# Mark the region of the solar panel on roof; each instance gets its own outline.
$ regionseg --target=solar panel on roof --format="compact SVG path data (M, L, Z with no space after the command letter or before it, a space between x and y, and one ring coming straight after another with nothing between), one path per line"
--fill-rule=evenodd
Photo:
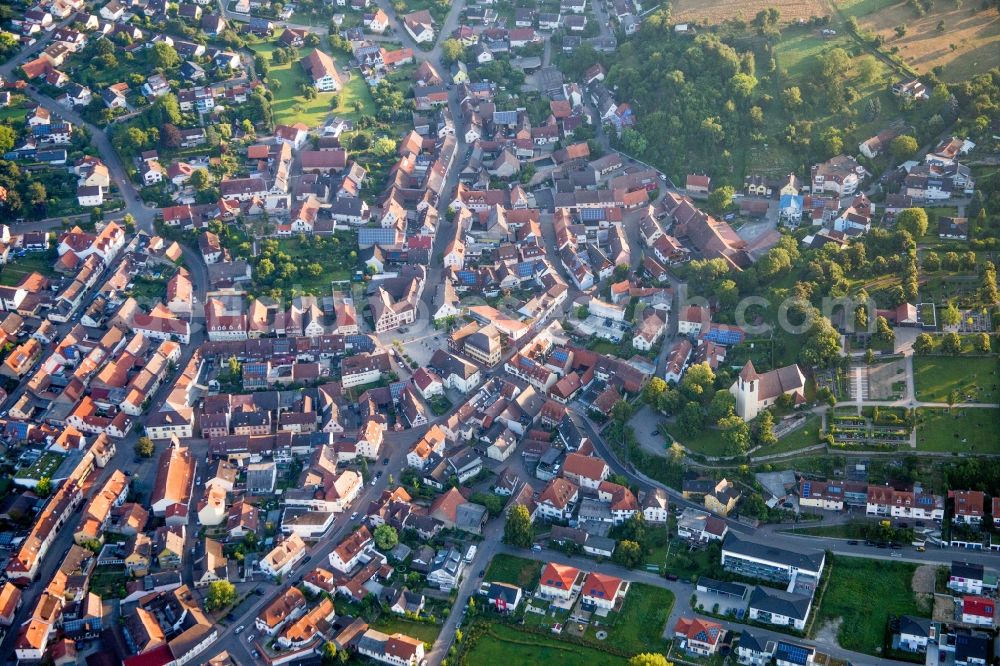
M520 277L527 277L533 274L534 270L534 264L531 262L522 262L517 265L517 275Z
M495 111L493 115L493 122L496 124L513 124L517 122L517 111Z
M728 345L739 343L741 340L742 336L739 332L726 329L713 329L708 332L705 337L708 340L719 344Z
M807 482L802 483L802 496L805 497L809 496L811 493L811 483Z
M776 652L776 659L783 661L788 661L797 664L805 665L808 661L808 657L812 652L812 650L798 645L779 642Z
M406 382L394 382L389 385L390 393L394 401L398 401L403 391L406 386Z
M590 221L601 220L605 218L605 210L598 208L585 208L580 211L581 219Z
M558 361L563 362L568 361L569 354L567 350L557 349L552 354L553 358Z

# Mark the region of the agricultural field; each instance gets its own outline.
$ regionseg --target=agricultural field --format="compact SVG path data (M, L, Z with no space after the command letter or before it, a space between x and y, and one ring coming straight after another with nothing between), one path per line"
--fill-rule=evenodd
M747 1L733 0L676 0L670 3L672 19L677 22L717 23L727 19L739 18L749 21L760 11L771 8L779 9L782 23L792 22L813 17L828 16L835 12L829 0L804 0L800 1L790 0L751 0Z
M841 3L841 13L857 18L861 29L882 36L885 40L885 49L898 48L898 56L920 74L941 67L941 78L948 82L957 82L1000 65L1000 11L995 5L985 9L978 3L936 3L929 12L920 17L913 5L906 2L887 0L863 0L859 2ZM899 36L897 28L904 26L904 34Z

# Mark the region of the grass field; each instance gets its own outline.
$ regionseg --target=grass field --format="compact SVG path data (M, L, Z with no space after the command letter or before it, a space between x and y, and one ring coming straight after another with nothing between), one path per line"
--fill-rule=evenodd
M866 0L854 4L847 12L859 19L861 29L878 34L885 38L885 49L898 48L898 55L909 65L922 74L941 66L943 80L950 82L960 81L1000 65L1000 13L995 5L983 10L979 3L965 3L959 8L953 2L939 3L922 17L905 1ZM900 38L897 34L896 27L906 25L906 34Z
M45 276L50 277L55 275L53 268L54 259L50 257L48 253L30 253L23 257L12 259L10 263L0 268L0 285L9 286L16 285L24 276L36 271Z
M338 103L335 109L332 105L335 93L321 92L312 100L308 100L301 94L300 85L310 83L299 65L299 59L309 54L313 47L300 48L298 56L289 63L282 64L272 63L271 56L277 45L273 43L253 45L253 51L266 57L270 65L268 77L279 82L279 88L274 94L272 109L276 123L289 124L301 122L311 127L319 126L331 112L339 117L355 120L360 117L374 114L374 103L365 81L360 76L351 76L348 80L348 73L341 63L337 63L338 70L344 83L343 89L336 95ZM361 112L355 110L355 102L361 102Z
M372 625L377 630L387 634L402 633L432 644L437 638L442 628L438 625L411 621L392 615L386 615Z
M485 575L485 580L493 582L503 582L519 586L526 591L533 591L537 586L543 565L536 561L505 554L496 554L490 564Z
M959 402L974 402L991 403L1000 402L1000 372L996 355L987 357L914 357L914 380L917 400L928 402L946 402L950 393L954 390L958 392Z
M800 1L790 0L751 0L747 1L733 0L676 0L670 3L672 19L678 22L699 22L718 23L731 18L740 18L749 21L761 10L772 8L779 9L782 23L787 23L800 19L808 19L813 16L831 15L833 11L828 0L804 0Z
M675 441L681 444L689 451L693 453L713 457L722 457L726 455L725 447L725 443L722 438L721 431L707 427L693 437L680 437L668 429L667 431Z
M922 615L928 610L921 607L912 590L912 579L916 566L908 563L888 562L849 557L833 557L829 584L822 599L816 626L821 627L824 622L841 618L838 639L840 647L873 655L882 646L884 631L889 615Z
M917 412L917 449L923 451L969 453L1000 453L1000 439L996 435L1000 428L1000 409L978 408L955 408L950 415L949 410L944 408L919 408Z
M819 443L820 416L814 414L806 418L806 423L785 437L780 438L775 445L762 448L755 453L758 455L768 455L796 451Z
M478 640L465 657L464 663L470 666L494 666L498 664L516 664L520 666L554 666L570 664L577 666L626 666L626 659L592 648L564 642L534 634L519 631L514 628L499 624L491 626L489 632Z
M608 642L631 653L666 650L666 645L662 637L663 629L675 601L673 593L668 590L634 582L630 587L619 616L613 627L609 629ZM587 635L593 634L595 630L590 628Z

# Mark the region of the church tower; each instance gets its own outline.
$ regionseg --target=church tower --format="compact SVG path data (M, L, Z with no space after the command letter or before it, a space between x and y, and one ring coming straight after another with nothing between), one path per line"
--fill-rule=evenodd
M746 421L750 421L758 414L759 402L760 378L751 361L748 360L731 390L736 400L736 413Z

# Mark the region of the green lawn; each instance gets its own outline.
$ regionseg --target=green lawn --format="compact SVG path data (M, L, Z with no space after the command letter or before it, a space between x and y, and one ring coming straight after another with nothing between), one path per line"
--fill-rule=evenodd
M485 575L485 580L493 582L502 582L519 586L527 592L534 591L538 584L543 564L540 562L506 554L496 554L492 560Z
M807 417L805 424L784 437L780 438L778 442L772 446L761 448L756 455L767 455L790 452L809 447L819 442L819 432L821 421L819 415L814 414Z
M465 656L463 663L473 666L495 666L499 664L515 664L519 666L554 666L571 664L575 666L624 666L628 663L626 659L592 648L560 641L556 639L519 631L512 627L496 624L490 627L488 632L476 641L474 645Z
M675 426L671 425L666 427L669 435L677 442L681 444L688 450L693 453L714 457L723 457L727 454L725 450L726 446L721 435L721 431L707 427L692 437L681 437L676 435L672 430Z
M9 286L16 285L24 276L33 272L37 272L50 278L56 274L53 268L54 259L46 252L38 252L36 253L29 253L23 257L12 259L10 263L0 268L0 285Z
M924 615L929 609L922 608L912 590L912 578L917 565L906 563L871 560L849 557L833 557L831 564L831 577L820 606L816 627L820 627L824 622L842 618L837 640L844 649L873 654L882 646L884 631L889 615Z
M354 120L364 117L374 116L375 110L375 105L367 82L359 76L353 76L344 86L339 95L339 104L335 114L339 117ZM360 112L354 107L357 102L361 103Z
M1000 428L1000 409L978 408L955 408L950 415L947 408L919 408L917 412L917 449L924 451L970 453L1000 453L1000 439L996 435Z
M99 567L94 570L89 582L90 591L105 599L117 598L121 598L125 596L125 584L128 578L126 574L124 566L106 566Z
M675 600L673 593L668 590L640 583L632 583L626 597L621 611L609 633L608 642L631 653L665 650L667 646L662 637L664 627ZM595 630L592 626L588 631L588 636L593 634Z
M994 403L1000 401L1000 372L996 355L987 357L914 357L914 375L916 398L921 401L934 402L946 402L951 391L958 391L959 402L975 402Z
M351 76L342 62L337 62L338 71L346 84L340 93L320 92L313 100L307 100L301 93L300 85L310 83L299 63L300 59L310 53L313 47L299 49L297 57L288 63L277 64L270 59L276 47L275 43L253 45L254 52L267 58L270 66L268 78L279 82L279 89L275 91L272 109L276 123L289 124L301 122L311 127L318 127L331 112L340 117L355 120L360 117L374 115L374 103L365 81L360 76ZM361 102L360 112L355 109L355 102ZM335 95L337 99L337 107L332 106Z
M702 575L719 576L719 564L721 553L721 544L715 542L705 548L689 552L687 542L676 539L670 543L665 565L665 572L693 582Z
M836 4L841 13L858 18L873 13L893 4L895 4L896 0L839 0Z
M25 115L30 107L25 96L16 93L12 98L10 105L6 107L0 108L0 120L6 124L13 124L15 121L20 122L24 121Z
M400 633L414 637L428 643L434 643L439 635L441 628L439 625L419 622L415 622L399 617L395 615L387 614L374 623L373 626L377 630L387 634Z

